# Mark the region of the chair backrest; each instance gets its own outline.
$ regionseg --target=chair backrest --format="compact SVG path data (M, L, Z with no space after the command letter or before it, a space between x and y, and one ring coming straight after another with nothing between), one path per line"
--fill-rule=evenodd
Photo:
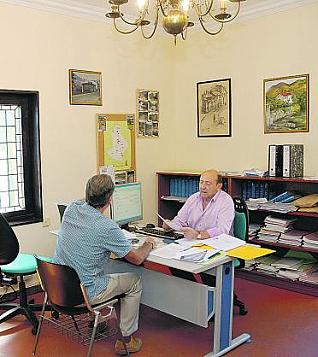
M17 238L13 230L2 214L0 214L0 265L5 265L11 263L17 256L19 252L19 243Z
M62 222L63 217L65 210L67 206L66 204L58 203L57 206L60 216L60 222Z
M234 197L233 200L235 209L234 228L234 235L235 237L246 241L248 237L249 219L249 215L247 206L244 200L238 197Z
M68 266L43 261L36 257L38 267L37 269L43 289L47 293L49 301L58 311L62 312L66 309L68 309L84 303L84 299L80 284L80 280L75 270Z

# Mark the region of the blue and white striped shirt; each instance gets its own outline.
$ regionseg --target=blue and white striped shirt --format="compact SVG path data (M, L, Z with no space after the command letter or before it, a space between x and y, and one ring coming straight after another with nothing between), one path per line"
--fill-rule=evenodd
M127 240L117 224L110 219L106 217L99 211L93 207L82 201L78 201L71 204L66 208L58 237L56 249L53 261L59 264L67 265L75 269L79 276L80 280L84 285L87 293L90 300L106 289L109 279L104 270L109 258L111 252L115 253L119 258L125 257L132 248L131 243Z

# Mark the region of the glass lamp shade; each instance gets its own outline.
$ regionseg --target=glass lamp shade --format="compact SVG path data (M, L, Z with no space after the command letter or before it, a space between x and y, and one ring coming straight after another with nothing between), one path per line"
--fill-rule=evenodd
M167 15L163 19L163 27L167 33L174 35L178 35L178 34L182 33L187 26L188 22L188 18L187 14L177 9L170 9Z

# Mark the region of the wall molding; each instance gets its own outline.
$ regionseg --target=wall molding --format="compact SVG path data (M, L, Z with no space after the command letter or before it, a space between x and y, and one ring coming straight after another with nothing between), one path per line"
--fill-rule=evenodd
M0 1L9 4L23 6L36 9L60 14L75 17L79 17L101 22L107 22L111 24L111 22L105 20L105 13L109 11L109 7L105 5L105 7L99 7L86 4L71 0L2 0ZM274 0L270 1L268 0L263 3L244 6L248 3L243 3L242 6L241 12L238 19L240 21L256 18L288 10L290 9L307 5L317 2L317 0Z

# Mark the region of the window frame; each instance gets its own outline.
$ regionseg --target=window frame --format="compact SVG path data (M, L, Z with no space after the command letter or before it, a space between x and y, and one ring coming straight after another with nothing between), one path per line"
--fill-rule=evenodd
M36 223L43 221L42 187L41 170L40 134L39 119L39 91L0 90L0 104L16 104L21 105L21 110L22 120L21 119L22 128L23 165L24 186L25 196L25 209L23 210L2 213L12 226Z

